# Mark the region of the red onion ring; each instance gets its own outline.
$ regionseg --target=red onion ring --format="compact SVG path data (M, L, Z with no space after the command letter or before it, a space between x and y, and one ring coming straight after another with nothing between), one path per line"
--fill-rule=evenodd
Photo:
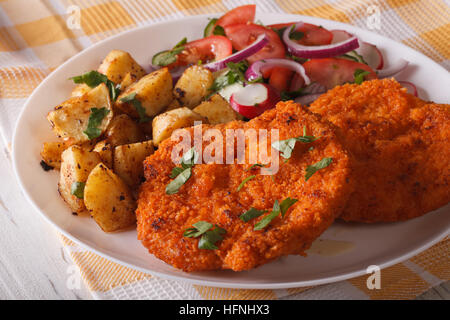
M380 69L382 70L377 70L377 75L378 73L379 78L384 78L389 77L398 73L399 73L408 67L409 63L409 62L401 58L395 64L388 68Z
M418 92L417 88L412 82L404 81L398 81L403 87L407 89L408 93L412 94L417 97L418 97Z
M289 52L295 56L302 58L324 58L333 57L344 54L350 51L357 49L359 46L358 39L353 36L345 41L328 45L314 46L305 46L298 43L290 39L289 35L291 31L291 27L287 27L283 34L283 40L287 46ZM294 30L302 26L304 22L300 22L295 24Z
M239 62L254 54L264 48L269 41L269 40L266 34L261 34L255 41L245 48L221 60L213 62L203 65L204 68L208 69L213 72L221 70L227 67L226 64L230 62L235 62L233 63Z
M262 71L265 69L275 67L282 67L287 68L299 74L304 80L306 85L309 85L311 82L309 78L306 74L305 70L301 64L291 60L285 59L273 58L271 59L266 59L257 61L251 64L247 70L245 74L246 79L250 81L262 77Z
M321 93L317 93L319 94L310 94L302 96L299 97L294 100L295 102L300 104L303 105L308 105L313 102L320 96L323 94Z

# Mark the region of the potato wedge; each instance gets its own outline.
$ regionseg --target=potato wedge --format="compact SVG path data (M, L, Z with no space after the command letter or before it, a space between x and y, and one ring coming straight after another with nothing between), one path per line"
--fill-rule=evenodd
M111 232L126 228L134 224L136 220L135 212L136 204L127 185L103 163L99 163L91 172L87 180L84 191L84 201L89 212L101 229L106 232Z
M173 84L171 75L167 68L162 68L147 75L131 85L119 96L116 102L116 106L124 112L133 117L139 120L139 115L133 103L120 101L124 98L132 94L136 94L135 98L139 101L142 107L145 111L146 116L151 117L159 113L167 107L171 102L173 98L172 94Z
M112 169L113 165L113 148L111 144L106 140L102 140L96 144L93 150L94 151L98 153L101 159L101 160L107 167Z
M58 106L48 114L47 118L50 122L57 136L64 139L69 138L75 143L83 142L90 140L88 135L85 133L89 123L89 120L94 108L99 109L105 108L107 113L101 120L100 124L96 126L96 127L101 135L105 131L113 117L108 89L104 83L103 83L82 96L71 98Z
M153 142L151 140L132 144L117 146L114 150L114 164L113 169L116 174L133 189L138 187L141 183L144 177L143 170L143 162L147 156L151 155L154 151Z
M185 70L180 78L176 84L173 92L175 97L182 105L191 109L197 106L209 92L209 89L212 85L214 80L213 75L210 71L199 66L192 66Z
M113 118L108 128L107 128L105 136L109 143L114 147L120 145L128 144L137 142L143 140L143 134L137 123L126 114L121 114Z
M48 165L56 169L60 169L62 160L61 157L62 152L70 146L71 144L65 141L61 141L59 142L44 142L43 146L40 153L41 156L43 161Z
M215 125L215 124L226 123L230 122L234 120L241 120L244 118L240 114L233 110L230 105L223 97L218 94L215 94L209 99L203 102L199 105L193 109L193 111L207 118L209 123Z
M80 183L82 192L82 186L86 181L91 171L97 164L101 162L101 159L98 153L94 152L89 152L78 146L71 146L63 152L61 156L62 160L60 174L60 179L58 185L58 190L61 196L69 206L73 212L80 213L86 210L83 199L78 197L72 193L72 188L75 183Z
M180 108L182 107L181 103L176 99L173 99L171 103L169 105L165 110L166 111L168 111Z
M97 71L107 76L107 78L117 84L121 84L126 79L128 80L124 84L131 84L130 81L133 82L138 80L143 77L146 73L144 69L137 63L129 53L124 51L118 50L112 50L105 58L99 67Z
M91 90L92 90L92 88L85 84L79 84L81 85L77 85L73 91L71 93L71 97L78 97L82 96L87 93Z
M190 108L183 107L169 111L168 111L159 115L154 118L152 123L153 129L153 143L157 146L161 142L166 139L170 137L173 132L177 129L193 126L195 121L202 121L203 123L207 123L207 119L189 109Z

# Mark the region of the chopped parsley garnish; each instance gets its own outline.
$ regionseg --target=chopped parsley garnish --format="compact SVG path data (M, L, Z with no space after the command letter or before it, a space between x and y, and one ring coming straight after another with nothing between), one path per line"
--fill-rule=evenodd
M238 192L242 189L246 182L248 182L248 181L253 179L257 176L255 175L251 175L253 176L250 176L244 179L240 184L237 189L237 193Z
M242 221L247 222L253 219L258 217L267 212L269 211L265 210L259 210L252 207L247 211L244 213L239 217Z
M303 136L296 137L278 141L272 143L272 147L277 150L281 152L281 156L286 159L290 158L294 149L296 142L299 141L303 143L310 143L318 139L318 137L310 136L306 135L306 126L304 126L303 129Z
M109 91L111 99L115 101L120 93L120 84L117 85L113 82L107 78L107 76L98 72L99 71L92 70L82 75L69 78L77 84L85 84L92 88L96 87L102 83L105 83Z
M71 194L75 196L80 199L83 199L84 197L85 182L74 182L71 186Z
M280 214L281 214L282 218L283 218L290 207L298 201L297 199L292 199L288 197L279 204L278 200L275 200L275 202L273 206L272 212L264 217L258 222L254 225L254 230L261 230L265 228L268 224Z
M91 113L89 117L87 129L83 132L88 136L89 140L95 139L101 135L102 130L97 127L101 124L101 123L105 117L105 116L111 111L107 109L103 107L104 108L91 108Z
M165 190L166 194L174 194L178 192L182 185L184 185L191 176L192 174L192 168L197 160L199 156L195 150L196 149L192 148L186 152L183 156L181 160L181 167L177 167L173 168L171 173L170 178L174 179L167 185Z
M212 85L209 89L211 93L209 94L208 98L218 91L219 91L223 88L236 83L242 83L246 82L245 76L245 72L248 68L248 64L245 60L237 63L230 62L226 64L228 69L228 70L219 76L215 79Z
M258 167L262 168L266 166L265 164L255 163L257 164L254 164L244 171L250 171L256 167Z
M357 62L366 64L367 65L369 64L364 60L363 56L359 54L354 50L351 51L347 53L342 55L341 57Z
M306 181L315 173L319 170L323 169L327 167L331 164L333 159L331 158L323 158L322 160L312 165L310 165L306 168L305 181Z
M295 29L295 25L292 25L291 29L289 33L289 38L293 40L299 40L303 38L304 37L304 33L303 32L294 30Z
M214 244L217 242L223 240L223 235L226 234L226 230L216 225L214 229L210 230L213 226L210 222L200 221L194 224L193 223L193 228L187 228L183 234L185 237L192 238L196 238L201 236L198 245L198 249L203 249L214 250L219 248Z
M136 92L134 92L120 99L121 102L130 103L131 103L138 113L139 117L140 117L139 122L142 123L147 122L151 120L146 114L145 108L143 107L141 103L136 97Z
M163 66L161 67L166 66L177 61L177 55L182 52L185 48L184 46L187 42L187 38L185 37L179 42L170 50L168 50L162 51L154 55L152 59L152 65Z
M364 78L365 76L371 74L369 73L371 72L360 69L356 69L354 73L354 83L359 84L363 84L361 83L365 80Z

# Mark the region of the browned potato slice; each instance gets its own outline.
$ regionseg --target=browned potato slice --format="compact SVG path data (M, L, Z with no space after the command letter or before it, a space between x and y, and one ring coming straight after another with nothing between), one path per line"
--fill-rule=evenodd
M192 109L194 107L198 105L209 92L214 80L213 75L210 71L199 66L192 66L186 69L176 84L173 92L175 97L181 104L181 105Z
M143 140L143 135L137 123L126 114L122 114L113 118L106 132L106 138L111 145L114 146L133 143Z
M113 148L111 144L106 140L102 140L96 144L93 150L99 154L102 162L110 168L114 167L113 166Z
M170 137L173 132L177 129L193 126L195 121L202 121L203 123L207 123L206 119L200 115L185 107L174 109L175 110L168 111L159 115L154 118L152 123L153 129L153 143L157 145L164 140Z
M71 93L71 97L76 97L83 96L84 94L89 92L92 88L85 84L79 84L81 85L77 85L73 91Z
M58 106L48 114L47 118L50 122L57 136L65 139L69 139L75 143L83 142L89 140L89 138L84 131L87 129L90 117L93 108L101 109L105 107L108 112L97 127L102 134L105 131L113 117L108 89L104 83L103 83L82 96L71 98Z
M120 101L124 98L132 94L136 94L135 98L139 101L142 107L145 111L146 116L151 117L157 114L166 108L171 102L173 98L172 93L173 84L171 75L167 68L162 68L147 75L131 85L119 96L116 102L116 106L124 112L135 118L139 118L139 115L133 103Z
M82 191L82 186L86 181L91 171L101 160L99 154L95 152L89 152L78 146L71 146L63 152L61 156L62 160L60 174L60 178L58 186L58 190L61 196L69 206L73 212L81 213L81 212L85 211L85 207L83 199L78 197L71 192L75 182L81 184L79 191ZM77 194L82 197L82 192Z
M134 188L138 187L142 181L143 177L143 162L147 156L151 155L154 151L153 142L150 140L143 142L125 145L117 146L114 151L114 172L131 187Z
M173 99L169 106L167 107L165 111L168 111L180 108L181 106L182 108L182 106L178 100L177 99Z
M97 71L107 76L107 78L117 84L121 84L125 79L127 79L124 84L128 83L128 85L135 81L136 81L143 77L146 73L144 69L135 61L129 53L124 51L118 50L112 50L105 58L100 66Z
M63 141L59 141L61 142L45 142L40 153L43 161L48 165L56 169L60 169L62 160L61 157L62 152L66 149L71 145L70 143Z
M218 94L214 94L209 100L203 102L198 106L193 109L193 111L207 118L210 124L216 125L214 124L226 123L230 122L234 120L242 120L243 118L240 114L233 110L227 101L223 97Z
M136 220L135 212L136 204L127 185L103 163L99 163L92 171L88 177L84 191L84 201L89 212L101 229L106 232L111 232L126 228L134 224Z

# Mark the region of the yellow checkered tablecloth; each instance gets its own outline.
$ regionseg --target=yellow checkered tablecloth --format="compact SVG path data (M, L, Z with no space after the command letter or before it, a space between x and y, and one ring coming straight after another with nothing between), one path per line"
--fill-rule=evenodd
M14 126L18 115L26 99L37 85L54 69L70 57L97 42L120 32L156 22L171 20L191 15L222 12L245 3L256 3L258 12L294 13L341 21L367 29L367 17L378 9L380 13L380 29L373 31L403 43L425 54L450 71L450 5L448 0L263 0L255 1L233 0L55 0L0 0L0 113L0 130L6 144L10 144ZM116 264L87 251L61 235L61 240L79 268L86 283L96 298L111 299L115 298L132 299L142 298L157 299L275 299L283 297L300 297L307 292L313 298L409 299L417 296L431 287L450 279L449 238L409 260L383 270L381 290L369 290L366 285L367 276L313 288L297 288L282 290L247 290L210 288L161 279ZM81 28L68 28L68 21L79 8Z

